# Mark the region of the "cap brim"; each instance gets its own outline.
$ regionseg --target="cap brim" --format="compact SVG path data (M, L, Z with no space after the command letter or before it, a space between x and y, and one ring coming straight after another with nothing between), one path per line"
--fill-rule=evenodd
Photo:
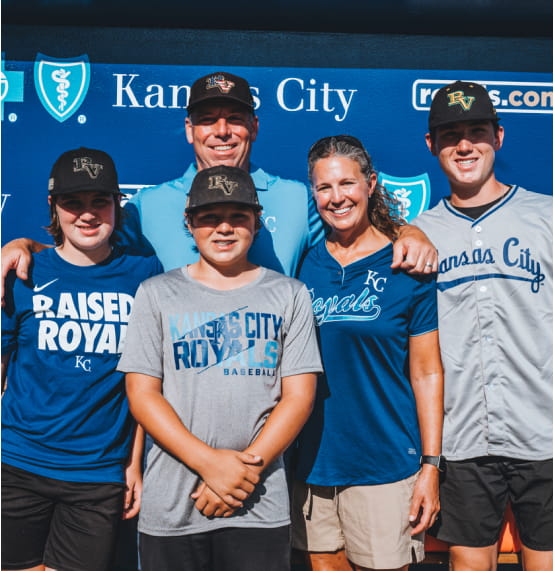
M429 128L430 130L447 125L462 122L485 121L494 121L496 122L500 120L500 116L493 116L489 115L485 116L480 116L470 117L451 118L447 120L438 121L432 124L429 124Z
M257 210L262 210L262 206L259 204L255 204L232 200L228 201L218 200L217 201L205 203L184 208L187 214L204 207L218 205L222 204L226 205L231 204L236 204L242 206L248 207Z
M104 189L94 188L87 186L80 186L76 187L59 189L54 189L48 193L53 196L58 195L68 194L82 192L97 192L109 194L122 194L120 188L109 190L111 189Z
M200 99L198 99L193 103L187 106L186 110L189 113L196 107L201 104L207 102L213 102L220 101L236 103L240 104L250 111L254 112L254 106L247 103L243 100L235 97L218 94L219 95L209 95Z

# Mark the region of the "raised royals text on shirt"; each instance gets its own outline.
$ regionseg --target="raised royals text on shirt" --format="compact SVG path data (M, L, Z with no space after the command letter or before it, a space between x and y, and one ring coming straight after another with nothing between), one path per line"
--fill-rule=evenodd
M8 387L2 399L2 450L3 462L40 475L65 481L84 482L124 482L124 466L128 456L134 424L128 409L123 375L115 370L124 342L135 293L141 281L162 271L161 263L154 257L148 258L114 253L102 263L90 266L76 266L63 260L53 247L34 255L29 281L23 282L11 274L6 293L6 306L2 312L2 351L12 354L8 372Z

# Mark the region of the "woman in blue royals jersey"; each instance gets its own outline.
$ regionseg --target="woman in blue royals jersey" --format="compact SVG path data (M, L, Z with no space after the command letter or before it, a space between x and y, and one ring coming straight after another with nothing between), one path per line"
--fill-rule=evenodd
M325 372L320 378L315 408L300 437L293 500L293 546L305 552L310 570L407 569L409 564L423 560L423 536L439 512L438 492L443 408L443 376L438 343L435 280L429 276L414 276L390 268L392 248L402 222L397 216L394 203L377 179L370 157L359 140L347 135L319 139L309 151L309 175L316 205L328 231L326 238L311 250L303 262L300 275L311 293Z
M122 348L133 299L139 283L163 270L158 259L121 255L114 246L114 230L118 228L122 214L116 170L110 155L95 149L81 148L63 153L54 164L49 182L50 232L57 246L34 254L28 281L9 278L2 315L2 388L7 384L2 400L2 569L40 571L102 571L110 568L117 522L137 515L140 505L141 481L142 430L137 429L128 409L123 374L115 370Z

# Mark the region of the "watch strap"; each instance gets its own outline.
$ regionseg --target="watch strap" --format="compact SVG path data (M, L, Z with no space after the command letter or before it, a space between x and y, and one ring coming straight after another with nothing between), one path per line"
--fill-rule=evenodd
M430 464L436 467L440 471L444 471L445 464L445 458L441 455L437 456L427 455L422 455L420 459L420 465L426 464Z

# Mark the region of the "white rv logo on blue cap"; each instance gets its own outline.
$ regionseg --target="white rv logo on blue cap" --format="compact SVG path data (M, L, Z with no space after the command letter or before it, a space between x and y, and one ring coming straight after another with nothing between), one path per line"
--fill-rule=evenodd
M35 61L34 72L35 87L40 101L44 107L56 120L63 122L74 114L83 102L89 88L90 76L90 67L88 56L84 55L75 58L59 59L54 59L39 53Z

